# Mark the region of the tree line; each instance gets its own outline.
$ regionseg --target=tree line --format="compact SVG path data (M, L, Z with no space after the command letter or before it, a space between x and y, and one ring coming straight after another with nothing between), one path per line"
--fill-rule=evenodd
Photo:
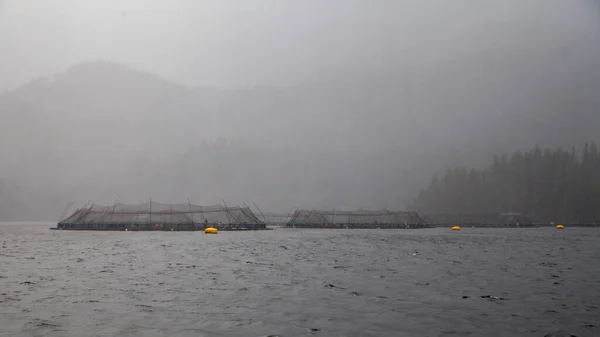
M414 206L424 213L461 214L480 214L519 213L529 216L536 222L553 222L587 223L600 222L600 155L596 143L586 143L581 151L558 149L542 149L538 146L529 151L494 156L493 163L485 169L469 169L461 167L446 170L442 176L434 176L427 188L421 191L415 202Z

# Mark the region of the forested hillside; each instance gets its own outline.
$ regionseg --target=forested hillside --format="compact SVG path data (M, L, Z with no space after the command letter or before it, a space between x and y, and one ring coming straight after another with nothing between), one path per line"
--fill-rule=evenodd
M414 204L425 212L434 213L465 214L478 214L508 212L518 212L531 216L535 221L600 222L600 153L596 144L586 144L582 151L558 149L542 149L538 146L530 151L495 156L492 164L484 169L475 169L459 168L449 169L441 176L435 176L427 188L423 190Z
M266 210L286 212L295 207L314 208L384 208L403 209L440 168L457 166L482 167L494 154L544 143L548 146L582 146L586 139L598 141L597 131L600 127L597 71L581 62L572 62L568 77L549 65L515 66L512 62L485 54L486 63L469 63L469 69L456 63L430 73L426 67L401 69L388 73L349 72L342 80L331 76L322 80L291 86L228 89L187 87L129 67L109 62L94 62L77 65L53 77L38 80L0 95L0 221L38 220L55 219L69 201L111 204L117 197L123 202L137 203L150 198L167 202L186 202L189 197L198 204L213 204L225 199L230 203L255 202ZM519 80L504 75L509 72L519 73ZM494 71L485 76L489 64L495 64ZM539 74L545 74L540 85Z

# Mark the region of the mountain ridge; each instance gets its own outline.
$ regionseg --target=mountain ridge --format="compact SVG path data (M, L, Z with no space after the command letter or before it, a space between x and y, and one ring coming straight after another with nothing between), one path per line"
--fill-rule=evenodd
M416 194L441 167L461 165L484 165L492 155L534 145L567 147L598 139L594 130L600 128L599 103L593 94L598 83L594 73L558 81L561 72L547 74L546 84L535 87L526 95L520 86L531 87L540 69L532 70L530 81L512 83L509 75L500 76L502 83L488 83L483 73L461 81L461 67L445 69L443 73L422 74L409 70L389 78L347 75L345 79L281 87L253 87L241 89L190 87L168 81L157 75L114 63L101 61L77 65L58 75L0 94L0 153L3 163L0 173L0 205L1 220L38 220L56 214L56 209L74 199L111 202L116 195L128 195L134 201L164 193L179 201L190 197L208 203L219 202L218 194L236 202L256 200L267 209L288 209L293 206L318 207L381 207L400 208ZM482 96L468 94L482 85L486 88ZM573 111L573 104L582 109Z

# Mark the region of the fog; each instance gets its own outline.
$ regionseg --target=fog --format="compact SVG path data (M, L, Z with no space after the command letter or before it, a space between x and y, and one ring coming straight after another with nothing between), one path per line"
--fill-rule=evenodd
M0 220L54 220L69 201L105 203L153 200L205 204L255 202L265 210L285 212L295 207L353 207L404 209L433 175L453 165L481 166L489 162L494 153L529 148L535 145L569 147L600 139L600 6L596 0L381 1L353 0L253 1L63 0L59 1L5 0L0 2Z

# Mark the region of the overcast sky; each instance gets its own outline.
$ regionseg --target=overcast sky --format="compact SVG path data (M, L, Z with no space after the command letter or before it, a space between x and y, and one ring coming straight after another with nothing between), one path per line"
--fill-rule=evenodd
M255 201L269 210L288 210L292 207L403 207L434 174L456 165L474 166L487 164L494 154L528 148L535 145L571 147L598 138L600 97L600 0L111 0L0 0L0 157L4 159L0 171L0 212L20 220L24 213L40 218L53 214L71 199L90 199L110 203L117 196L133 202L160 195L166 202L191 199L204 204L219 202L219 196L236 203ZM229 91L187 90L114 64L98 62L75 68L54 80L5 93L39 77L60 74L75 64L111 60L188 86L235 87L305 84L294 87ZM222 138L232 141L231 150L203 143Z
M226 0L55 0L0 0L0 90L10 89L38 77L58 73L75 64L87 61L102 60L114 61L152 72L183 84L227 87L272 84L288 84L311 80L323 74L344 72L348 69L355 71L391 70L395 67L422 66L497 50L541 49L553 53L580 47L598 39L599 13L597 0L455 0L451 1L431 0Z

